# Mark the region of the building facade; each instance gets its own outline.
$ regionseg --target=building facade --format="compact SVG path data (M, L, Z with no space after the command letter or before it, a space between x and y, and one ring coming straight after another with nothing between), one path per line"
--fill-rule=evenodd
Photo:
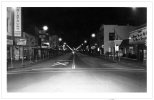
M12 59L13 61L13 17L14 19L13 14L13 9L11 7L7 7L7 60L9 63Z
M135 27L133 26L125 25L127 26L115 25L102 25L100 29L104 31L100 31L102 32L103 35L104 33L104 47L103 45L104 49L104 54L108 52L113 53L117 50L118 52L119 48L120 44L121 44L122 40L130 38L129 37L129 32L135 29Z
M143 61L141 62L146 61L147 57L147 45L146 47L147 41L147 28L145 23L144 25L142 25L138 27L134 30L129 33L130 35L129 34L130 39L129 37L129 43L131 46L130 47L132 52L129 53L133 54L132 53L137 57L135 58L139 60L137 61Z

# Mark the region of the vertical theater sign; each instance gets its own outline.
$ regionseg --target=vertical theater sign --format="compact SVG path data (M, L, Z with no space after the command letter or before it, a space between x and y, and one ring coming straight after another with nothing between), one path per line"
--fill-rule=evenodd
M14 36L17 37L21 37L21 7L17 7L15 10L14 17Z

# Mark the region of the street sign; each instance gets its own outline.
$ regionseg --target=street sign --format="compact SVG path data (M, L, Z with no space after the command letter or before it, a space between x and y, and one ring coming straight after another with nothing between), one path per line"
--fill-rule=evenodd
M26 39L16 39L16 44L19 45L26 45Z
M122 42L122 40L114 40L115 45L120 46L120 45Z
M41 46L41 48L48 48L48 46Z
M111 52L111 47L109 47L109 52Z
M115 47L115 51L119 51L119 46L117 44Z

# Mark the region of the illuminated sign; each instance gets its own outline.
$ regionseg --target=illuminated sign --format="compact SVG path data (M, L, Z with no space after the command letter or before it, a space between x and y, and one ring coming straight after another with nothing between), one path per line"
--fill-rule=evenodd
M19 45L26 45L26 39L16 39L16 44Z
M21 7L17 7L14 12L14 36L19 37L21 37Z
M147 31L145 26L144 28L142 28L138 30L134 31L130 34L130 38L129 43L132 44L144 44L147 37Z

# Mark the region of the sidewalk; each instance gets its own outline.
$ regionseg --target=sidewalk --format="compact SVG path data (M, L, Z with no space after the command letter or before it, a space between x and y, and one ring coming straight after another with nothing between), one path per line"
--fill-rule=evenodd
M128 58L124 57L120 57L120 60L115 58L114 61L112 57L109 58L104 56L97 56L97 57L110 62L112 63L116 63L123 66L127 66L133 68L133 67L136 68L142 68L146 69L147 68L146 63L147 62L141 62L135 59Z
M7 71L17 70L28 69L26 68L30 69L28 68L33 67L35 66L36 68L43 67L38 65L43 64L43 61L45 63L49 62L52 63L56 63L54 62L58 60L61 59L59 60L67 59L68 59L68 58L70 55L71 54L66 55L64 54L60 55L58 55L50 57L51 58L40 59L36 61L37 60L31 60L33 61L28 60L24 60L24 62L22 66L22 61L21 60L19 61L15 61L14 60L13 65L12 67L10 61L7 65ZM45 67L47 66L42 66ZM65 56L69 56L67 57Z
M17 69L21 69L25 68L30 67L35 64L37 64L43 61L48 60L47 57L46 59L34 60L29 61L31 60L25 60L24 59L23 64L21 60L19 61L13 61L12 66L10 61L9 63L8 61L7 65L7 69L8 71Z

